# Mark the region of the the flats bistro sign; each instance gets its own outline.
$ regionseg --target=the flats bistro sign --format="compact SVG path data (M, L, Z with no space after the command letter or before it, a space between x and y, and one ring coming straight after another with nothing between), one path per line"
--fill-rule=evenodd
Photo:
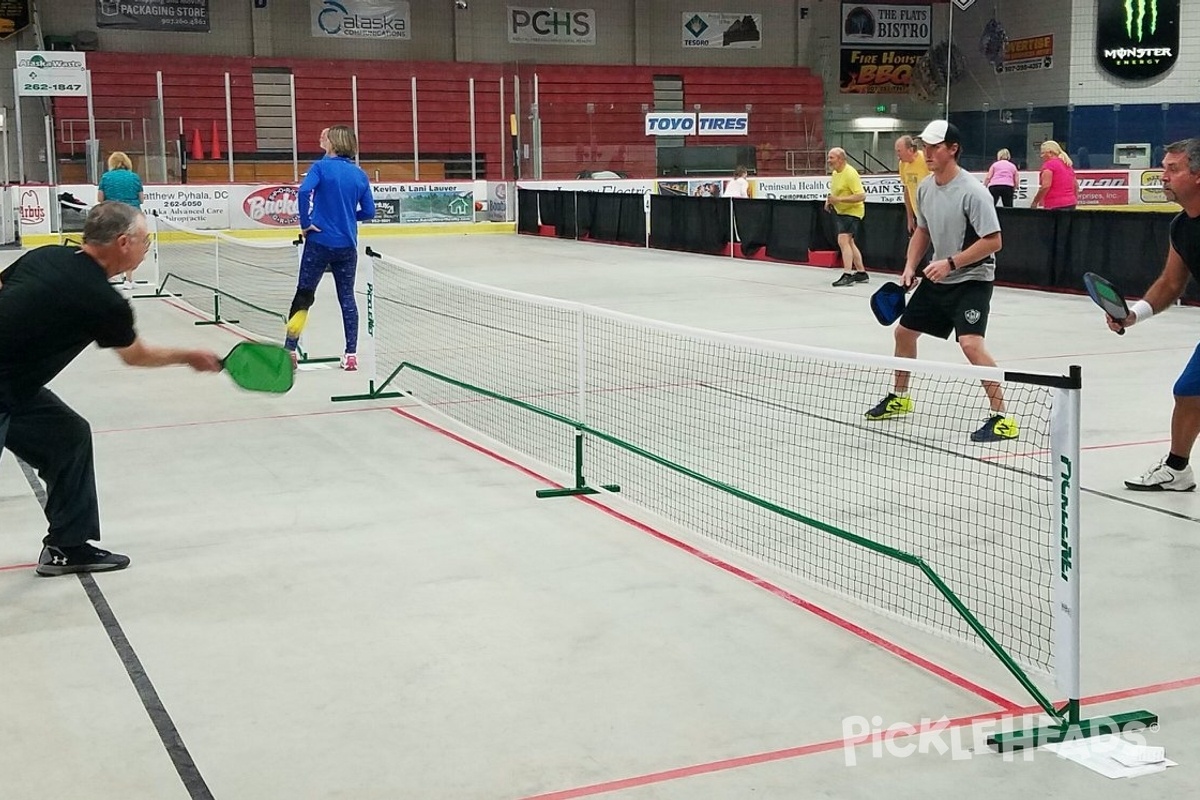
M1097 14L1096 56L1100 67L1113 76L1128 80L1147 80L1159 76L1171 68L1177 60L1180 40L1180 0L1097 0Z

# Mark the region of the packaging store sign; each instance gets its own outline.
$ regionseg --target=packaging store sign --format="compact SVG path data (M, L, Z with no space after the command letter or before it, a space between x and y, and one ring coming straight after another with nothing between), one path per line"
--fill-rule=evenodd
M763 18L761 14L723 13L694 11L683 11L682 16L682 45L684 49L706 48L721 49L725 48L746 49L760 49L762 45Z
M566 45L595 46L597 26L595 9L572 9L557 7L529 7L507 6L508 42L516 44Z
M363 38L405 40L411 39L410 5L404 0L309 0L311 36L322 38Z
M841 43L846 46L865 47L929 47L932 42L932 7L928 5L886 5L843 2L841 6Z
M87 79L85 53L50 51L16 51L17 96L87 96Z
M96 23L98 28L115 28L127 30L189 32L206 33L210 28L209 0L138 0L132 3L121 0L96 0Z

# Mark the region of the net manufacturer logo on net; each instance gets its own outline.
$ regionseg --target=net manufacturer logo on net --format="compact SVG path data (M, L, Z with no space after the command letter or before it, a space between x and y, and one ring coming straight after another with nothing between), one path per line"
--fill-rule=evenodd
M877 715L872 717L850 716L842 720L842 746L845 766L855 767L861 759L905 758L921 755L949 756L954 761L968 760L977 755L996 755L995 751L988 743L988 739L999 734L1040 729L1047 727L1047 718L1037 715L1030 715L978 721L972 725L955 724L945 716L936 719L922 718L919 724L895 722L884 727L884 719ZM1117 751L1122 742L1142 746L1148 744L1144 733L1148 730L1135 722L1122 728L1115 720L1101 717L1091 719L1094 736L1084 737L1076 728L1068 732L1063 742L1078 741L1087 738L1092 741L1092 752L1098 755ZM1009 750L999 754L1007 761L1033 761L1038 748L1031 747L1018 750ZM1153 732L1159 729L1157 724L1148 729Z

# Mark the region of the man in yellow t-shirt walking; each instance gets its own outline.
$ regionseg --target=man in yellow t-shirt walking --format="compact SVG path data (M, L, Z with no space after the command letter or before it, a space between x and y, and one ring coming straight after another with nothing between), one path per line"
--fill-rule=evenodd
M898 161L898 170L903 189L903 196L906 208L907 224L907 231L910 236L916 228L917 187L924 178L930 174L924 155L918 148L912 136L904 134L895 141L895 151Z
M834 212L837 223L837 239L843 266L843 274L831 285L839 287L868 281L861 253L855 241L861 229L861 223L865 213L865 191L859 174L855 168L847 163L846 154L842 148L836 146L828 152L828 162L832 172L830 192L825 203L825 210Z

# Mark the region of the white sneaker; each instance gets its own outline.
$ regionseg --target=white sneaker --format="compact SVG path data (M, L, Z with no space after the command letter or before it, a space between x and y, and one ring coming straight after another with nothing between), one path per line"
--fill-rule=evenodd
M132 292L135 288L135 284L131 281L125 281L123 284L123 290Z
M1176 470L1167 466L1164 459L1135 480L1125 480L1126 488L1136 491L1174 491L1185 492L1194 491L1196 484L1192 469L1190 465L1181 470Z

